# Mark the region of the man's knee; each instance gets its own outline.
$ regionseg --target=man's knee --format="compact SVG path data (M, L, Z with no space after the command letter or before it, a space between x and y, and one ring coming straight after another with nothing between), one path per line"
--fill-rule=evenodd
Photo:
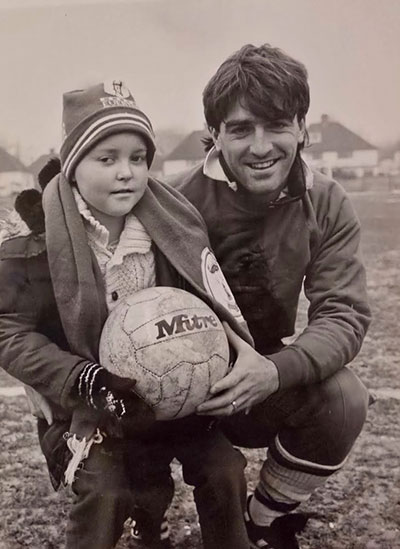
M319 406L313 410L311 422L314 426L314 434L320 441L322 456L326 452L326 457L320 459L327 459L327 463L336 464L342 462L349 453L361 431L366 419L369 399L368 391L356 375L349 368L343 368L314 389L319 392Z
M369 401L369 394L367 389L356 375L349 368L343 368L325 382L323 393L326 403L334 418L337 426L342 431L337 435L346 436L354 441L360 433L366 419Z
M320 383L308 387L296 393L296 399L302 396L303 403L288 418L283 429L279 431L279 440L283 447L290 453L298 458L317 463L335 466L339 464L346 458L362 429L366 418L369 400L368 391L356 375L350 369L344 368Z

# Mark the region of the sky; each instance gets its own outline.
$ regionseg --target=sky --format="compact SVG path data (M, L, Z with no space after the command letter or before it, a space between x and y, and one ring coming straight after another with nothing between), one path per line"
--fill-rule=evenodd
M150 117L156 130L172 129L188 132L204 127L201 96L204 86L225 58L246 43L260 44L267 42L282 49L305 64L308 70L311 93L311 106L307 119L308 123L316 122L324 112L377 146L400 139L400 0L130 0L120 1L0 0L0 143L18 150L23 160L28 164L38 156L60 146L62 98L63 92L108 79L121 79L126 82L138 104Z

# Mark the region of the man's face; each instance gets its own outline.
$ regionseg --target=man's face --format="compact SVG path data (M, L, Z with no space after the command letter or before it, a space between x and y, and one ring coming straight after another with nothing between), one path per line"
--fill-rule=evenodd
M213 138L215 146L222 154L229 168L239 184L248 191L255 194L270 195L271 200L275 199L286 184L287 178L296 155L298 145L304 141L304 121L298 121L296 116L291 120L284 120L271 122L254 115L245 108L245 104L237 102L220 125L219 132L214 131Z

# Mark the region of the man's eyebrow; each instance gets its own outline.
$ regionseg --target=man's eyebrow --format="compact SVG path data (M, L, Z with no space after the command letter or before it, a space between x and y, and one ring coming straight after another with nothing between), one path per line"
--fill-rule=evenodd
M238 119L232 119L225 122L226 129L230 129L236 127L247 126L256 123L255 119L249 118L242 118ZM281 117L279 118L260 120L260 122L267 126L273 127L280 124L290 125L293 121L288 117Z
M254 121L251 119L233 119L225 122L225 127L228 129L232 127L239 126L247 125L251 125Z

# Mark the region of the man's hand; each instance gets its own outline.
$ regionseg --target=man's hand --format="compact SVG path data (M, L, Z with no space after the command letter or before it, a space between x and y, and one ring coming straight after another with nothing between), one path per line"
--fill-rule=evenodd
M221 380L214 384L210 390L212 397L197 408L197 413L201 415L226 416L241 411L248 411L256 404L263 401L279 388L279 378L277 369L274 363L258 353L248 343L243 340L224 322L223 324L230 344L236 351L237 358L231 372Z

